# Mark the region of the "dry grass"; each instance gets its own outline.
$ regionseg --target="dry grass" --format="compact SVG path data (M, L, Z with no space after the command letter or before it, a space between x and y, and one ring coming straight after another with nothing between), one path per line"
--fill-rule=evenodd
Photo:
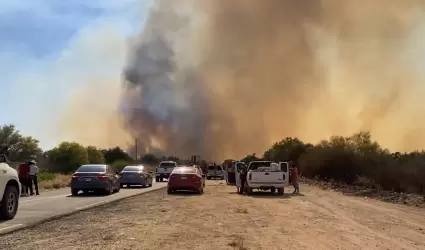
M57 189L67 187L69 187L71 182L71 175L57 174L53 174L53 177L48 179L43 180L43 179L40 178L39 184L39 188L42 189Z
M349 250L368 249L425 249L425 218L422 210L380 202L375 200L347 196L313 187L301 186L302 196L281 196L266 194L249 197L235 194L235 187L229 187L216 181L209 181L203 195L191 195L183 194L167 195L163 189L122 201L105 205L54 221L7 235L2 235L0 249L30 249L34 250L55 249L67 250L84 249L94 250L99 249L123 249L135 250L139 249L184 250L232 249L236 250L323 249L345 249Z

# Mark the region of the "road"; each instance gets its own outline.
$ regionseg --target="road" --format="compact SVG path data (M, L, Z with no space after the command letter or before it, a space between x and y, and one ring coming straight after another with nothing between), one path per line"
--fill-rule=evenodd
M122 188L120 192L109 196L93 195L81 195L74 197L70 195L70 189L66 188L47 192L43 192L38 196L24 197L20 199L20 204L18 212L15 218L12 220L0 222L0 235L20 227L24 227L51 217L70 213L76 210L83 210L90 207L110 202L127 197L159 189L165 187L167 183L156 183L154 182L152 187L148 188Z

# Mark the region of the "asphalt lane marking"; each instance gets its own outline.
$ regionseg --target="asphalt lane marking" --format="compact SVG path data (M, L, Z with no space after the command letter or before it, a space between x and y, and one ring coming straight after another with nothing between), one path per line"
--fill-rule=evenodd
M23 226L23 224L14 224L16 225L7 226L9 227L0 228L0 231L8 230L16 227Z
M29 202L38 201L49 199L59 198L69 196L67 195L58 195L60 196L56 196L46 197L37 199L23 200L18 201L21 203Z
M109 202L107 201L102 201L100 202L92 203L92 204L80 207L75 208L74 210L80 210L92 207L93 206L99 205L105 203Z

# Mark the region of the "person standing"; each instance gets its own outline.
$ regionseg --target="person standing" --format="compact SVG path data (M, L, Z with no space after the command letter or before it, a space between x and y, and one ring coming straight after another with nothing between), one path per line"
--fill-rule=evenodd
M241 187L239 191L239 194L244 194L245 190L245 186L247 177L247 171L246 166L242 165L242 168L240 174Z
M39 195L38 182L38 177L37 175L39 171L37 165L36 167L36 162L32 160L32 161L29 162L29 181L30 195L34 195L33 187L32 187L34 183L34 186L36 193L34 194Z
M18 170L18 175L19 181L21 184L21 195L24 197L28 196L28 191L29 177L28 179L29 171L29 167L28 163L23 163L19 165Z
M299 188L299 184L298 180L299 174L298 167L293 163L292 162L291 178L292 184L294 188L294 190L293 194L298 194L300 193Z

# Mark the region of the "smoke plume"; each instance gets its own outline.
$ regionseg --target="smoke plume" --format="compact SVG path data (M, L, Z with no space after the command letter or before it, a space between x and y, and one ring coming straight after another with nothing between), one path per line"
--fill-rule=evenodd
M130 48L128 62L123 72L124 92L120 112L124 117L127 129L133 137L137 137L146 151L186 156L197 154L210 159L222 159L228 157L240 157L248 153L261 153L272 143L289 136L297 136L303 140L316 142L332 135L349 135L360 130L369 130L382 145L397 150L411 150L421 147L425 138L425 110L420 103L424 94L422 69L424 52L425 19L423 13L425 2L377 0L369 2L329 0L231 0L158 0L137 40Z

